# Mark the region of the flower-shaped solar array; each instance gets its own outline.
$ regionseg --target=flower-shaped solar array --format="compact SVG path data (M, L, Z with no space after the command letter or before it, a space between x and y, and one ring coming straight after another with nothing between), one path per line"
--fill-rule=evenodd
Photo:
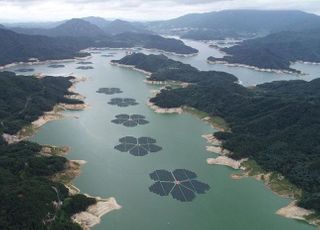
M203 194L210 189L209 185L196 180L197 176L194 172L184 169L177 169L172 172L165 170L156 170L150 174L150 178L156 182L148 188L150 191L157 194L161 196L167 196L171 194L173 198L183 202L191 201L195 198L196 194Z
M131 105L134 106L132 105L136 105L138 104L135 99L129 98L112 98L108 104L112 105L116 105L120 107L127 107Z
M66 66L62 64L52 64L47 67L52 68L63 68Z
M75 69L77 69L86 70L95 69L91 66L80 66Z
M120 144L114 147L116 149L122 152L128 152L132 155L137 156L144 156L150 153L154 153L159 151L163 149L160 146L156 145L156 140L152 138L148 137L144 137L136 138L131 136L127 136L119 139Z
M122 93L123 92L119 89L121 88L101 88L97 91L96 92L98 93L110 95Z
M94 64L92 62L88 61L81 61L76 64L85 65Z
M137 114L130 115L126 114L121 114L114 116L117 118L113 120L110 122L117 124L121 124L127 127L134 127L138 125L144 125L149 123L146 119L145 121L145 116Z

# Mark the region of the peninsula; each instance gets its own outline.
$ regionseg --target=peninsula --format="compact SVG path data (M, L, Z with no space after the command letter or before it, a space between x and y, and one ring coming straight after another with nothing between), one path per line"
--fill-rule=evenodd
M131 65L153 73L149 78L155 81L168 81L172 80L191 83L187 87L171 88L162 89L150 102L159 107L164 108L191 107L204 112L213 117L222 117L228 124L232 132L214 132L214 137L222 143L222 148L228 150L227 156L237 160L248 158L258 164L260 168L268 172L274 172L282 176L300 192L291 191L293 198L298 200L298 206L319 212L320 197L318 193L320 186L318 179L320 175L319 169L320 152L317 152L319 127L315 124L319 123L320 99L320 80L316 79L310 82L299 80L274 82L258 85L253 88L247 88L237 83L237 77L226 73L211 71L199 71L192 67L160 56L135 54L114 62ZM189 71L183 72L184 67Z

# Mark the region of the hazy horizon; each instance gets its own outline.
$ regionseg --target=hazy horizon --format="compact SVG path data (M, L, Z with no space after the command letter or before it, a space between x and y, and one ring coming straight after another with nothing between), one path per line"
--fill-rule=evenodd
M277 0L151 0L124 0L120 1L102 0L42 0L0 0L0 23L6 23L29 22L48 22L59 21L74 18L79 18L91 16L100 17L107 19L120 19L132 21L141 21L164 20L174 18L191 13L199 13L235 9L274 10L299 10L320 15L320 1L316 0L303 1L293 0L284 0L280 2Z

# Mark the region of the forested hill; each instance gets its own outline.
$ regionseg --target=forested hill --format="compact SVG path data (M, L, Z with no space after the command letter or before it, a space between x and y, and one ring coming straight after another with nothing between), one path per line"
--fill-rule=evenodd
M231 63L243 64L260 68L282 70L297 71L290 68L291 62L299 61L312 62L320 62L320 29L318 30L311 30L299 32L281 32L272 34L265 37L247 40L233 47L221 49L229 55L222 58L209 57L208 61L224 61Z
M4 29L0 29L0 65L9 64L13 62L21 62L27 61L31 58L38 58L39 60L58 59L63 59L72 58L79 55L78 51L87 46L89 41L85 40L66 38L52 38L44 36L36 35L28 35L20 34Z
M275 82L259 85L254 88L247 88L237 83L237 77L226 73L211 71L199 71L193 67L169 59L163 56L138 54L134 54L114 62L133 66L153 73L149 80L160 81L172 80L194 83L185 88L162 90L163 91L150 101L160 107L169 108L184 106L194 107L211 115L224 118L231 128L232 133L216 133L217 138L223 140L223 146L235 153L230 156L237 159L248 157L256 161L263 169L280 173L286 177L293 184L302 189L304 193L302 197L298 197L301 206L320 211L320 143L320 80L316 79L310 82L300 80Z
M68 90L72 83L73 77L46 77L39 79L32 77L26 77L15 74L11 72L0 72L0 92L1 90L0 99L1 102L0 107L0 134L5 133L14 134L18 132L21 128L39 118L39 116L43 115L43 112L52 110L54 106L59 103L69 103L73 104L84 103L81 101L65 98L65 95L71 94Z
M54 182L49 179L66 168L68 162L66 158L54 155L46 156L40 155L42 146L34 143L26 142L22 142L15 144L6 144L0 135L0 205L1 209L0 216L0 229L43 229L61 230L59 229L81 230L80 226L72 222L70 217L74 214L85 210L89 205L94 204L97 200L80 195L69 196L67 187L58 182ZM52 109L55 104L60 102L73 103L81 103L80 101L74 100L66 100L63 96L67 94L67 90L71 85L72 78L52 77L47 77L40 79L29 76L17 76L13 73L9 72L0 72L0 87L1 91L0 106L0 120L1 127L0 132L14 133L23 126L29 124L44 112Z
M237 78L230 74L224 72L212 71L200 71L194 67L188 64L173 60L164 55L154 55L152 54L148 55L141 53L136 53L126 56L119 60L113 60L110 62L125 65L134 66L139 69L153 73L147 80L156 81L176 81L192 83L196 83L210 81L214 78L215 79L223 79L224 81L229 80L227 81L233 82L237 81Z
M174 39L165 38L157 35L130 33L119 34L114 36L101 37L98 40L90 38L80 37L52 37L37 35L31 35L21 34L5 29L0 29L0 65L9 64L15 62L24 62L31 58L37 58L40 60L63 59L74 58L72 57L89 55L85 53L79 53L80 50L90 47L94 47L129 48L137 46L152 49L157 49L169 52L174 52L180 54L189 54L196 53L197 50L185 45L182 41Z

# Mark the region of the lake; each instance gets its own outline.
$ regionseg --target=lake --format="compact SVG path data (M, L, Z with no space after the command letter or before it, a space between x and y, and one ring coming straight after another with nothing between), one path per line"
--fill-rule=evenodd
M87 81L79 83L76 88L77 92L87 97L85 101L89 106L88 110L76 112L65 112L66 119L50 122L41 128L31 140L43 144L50 144L62 146L70 146L72 150L67 157L71 159L80 159L88 162L83 166L81 175L74 180L74 184L83 192L94 196L107 197L114 196L123 208L103 216L101 223L92 229L98 230L138 230L147 229L158 230L171 229L232 230L236 229L257 230L270 230L270 228L282 230L310 230L316 228L302 222L284 218L275 214L278 209L287 205L290 200L279 197L266 188L263 183L250 178L239 180L230 179L231 174L238 171L223 166L207 165L206 159L216 155L206 151L206 142L200 135L212 133L216 130L196 117L189 114L158 114L152 111L147 105L148 98L152 95L150 91L158 88L144 83L145 76L138 72L110 65L109 60L118 59L125 55L125 51L110 51L106 50L101 53L94 53L89 61L93 62L94 69L84 70L76 69L79 65L74 62L64 63L65 68L48 68L48 64L28 66L35 69L32 73L42 73L50 75L69 74L88 77ZM199 180L209 185L211 189L205 194L198 194L192 202L181 202L169 196L158 196L147 189L154 183L148 175L156 169L162 169L171 171L175 169L187 169L196 173ZM188 44L200 50L199 55L192 57L185 57L169 56L190 64L202 70L214 70L225 71L236 75L244 85L250 85L277 80L300 79L294 75L259 72L239 67L229 67L222 65L211 65L206 63L206 58L211 55L221 55L217 50L210 48L204 43L192 41L184 41ZM150 137L156 139L158 145L162 147L161 151L138 157L113 149L119 143L119 139L125 136ZM148 124L130 128L112 123L117 114L143 114L149 122ZM134 98L139 104L135 106L119 107L108 104L109 100L115 97L125 97ZM95 93L100 87L117 87L123 90L123 94L109 95ZM320 67L301 64L295 64L310 74L302 77L314 78ZM100 55L115 52L114 57L104 57ZM10 68L17 69L24 66ZM71 118L75 116L79 119Z

